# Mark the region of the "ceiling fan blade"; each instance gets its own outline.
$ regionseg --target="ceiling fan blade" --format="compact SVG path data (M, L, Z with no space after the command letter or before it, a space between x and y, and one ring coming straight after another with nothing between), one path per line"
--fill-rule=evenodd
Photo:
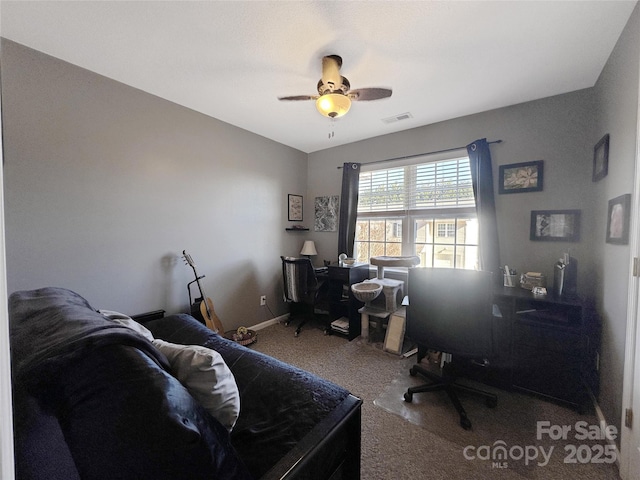
M392 94L392 90L385 88L363 88L349 91L348 95L352 100L357 101L368 101L381 99L390 97Z
M295 96L292 96L278 97L279 100L284 101L289 101L310 100L316 100L320 97L317 95L299 95Z

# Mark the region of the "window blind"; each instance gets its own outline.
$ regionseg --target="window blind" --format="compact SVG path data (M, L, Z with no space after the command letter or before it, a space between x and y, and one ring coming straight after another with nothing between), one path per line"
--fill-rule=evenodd
M458 207L471 207L475 206L469 162L468 156L451 159L361 172L360 176L358 209L358 213L375 212L388 212L414 210L425 210Z

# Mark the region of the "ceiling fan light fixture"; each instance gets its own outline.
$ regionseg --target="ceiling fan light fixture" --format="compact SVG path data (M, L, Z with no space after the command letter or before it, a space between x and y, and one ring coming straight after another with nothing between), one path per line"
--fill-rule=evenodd
M348 112L351 105L351 101L348 96L337 93L328 93L319 97L316 102L317 110L324 116L331 118L337 118L342 116Z

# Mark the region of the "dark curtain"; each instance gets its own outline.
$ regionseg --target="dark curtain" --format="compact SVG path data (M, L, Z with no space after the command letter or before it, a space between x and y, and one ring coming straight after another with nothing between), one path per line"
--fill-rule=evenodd
M338 240L338 254L345 253L350 257L353 257L356 223L359 185L360 163L343 163L343 173L340 206L340 214Z
M498 274L500 265L497 221L494 194L491 156L487 139L480 139L468 145L467 150L469 158L479 227L479 269L493 272L497 282L501 279Z

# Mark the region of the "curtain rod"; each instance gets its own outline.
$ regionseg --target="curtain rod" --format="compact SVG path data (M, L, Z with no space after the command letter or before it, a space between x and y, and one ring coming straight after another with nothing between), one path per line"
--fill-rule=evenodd
M363 163L360 165L367 165L407 159L429 155L443 153L464 149L467 147L465 146L451 148L435 151L404 156L387 159ZM489 144L497 144L502 143L502 140L496 140L487 142ZM344 166L338 166L337 169L342 169Z

